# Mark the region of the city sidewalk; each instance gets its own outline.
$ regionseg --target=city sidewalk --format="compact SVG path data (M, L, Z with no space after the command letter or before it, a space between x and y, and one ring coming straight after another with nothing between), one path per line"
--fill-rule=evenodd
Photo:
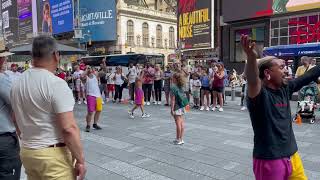
M169 108L162 106L150 106L146 107L146 111L152 115L150 119L143 119L138 116L141 113L138 111L134 120L128 118L127 110L129 109L128 105L108 103L104 108L101 125L104 129L100 131L93 131L89 133L84 133L86 108L84 105L76 106L75 110L75 114L80 126L81 130L82 141L84 146L88 170L86 180L123 180L127 179L138 180L208 180L216 179L227 180L253 180L252 162L253 134L250 121L247 112L240 111L239 102L239 97L236 102L229 101L225 108L225 112L207 112L193 111L186 115L186 127L185 140L186 144L182 146L176 146L171 143L175 136L175 127L173 119L170 117ZM319 121L315 125L305 124L298 126L294 125L294 129L305 168L310 180L320 180L320 137L320 125ZM230 96L226 99L230 100Z

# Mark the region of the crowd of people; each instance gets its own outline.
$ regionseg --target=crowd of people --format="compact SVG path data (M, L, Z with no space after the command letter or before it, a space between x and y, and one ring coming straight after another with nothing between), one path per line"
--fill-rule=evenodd
M73 90L75 99L79 105L83 103L87 104L86 93L86 84L81 78L82 76L87 70L92 68L92 73L96 75L98 82L103 104L110 101L121 103L127 100L132 104L134 103L136 80L140 78L144 95L144 101L147 106L152 104L170 106L170 94L172 75L176 72L181 70L186 80L185 84L183 88L188 99L191 103L194 109L204 110L208 111L210 110L214 111L218 108L221 113L225 104L225 87L230 86L243 86L243 96L244 94L245 80L244 75L238 75L235 69L232 73L228 73L222 62L213 61L205 65L200 65L197 61L193 67L191 67L185 62L176 62L173 64L163 67L159 64L154 65L149 63L144 64L130 64L128 68L119 66L117 67L106 67L104 60L100 67L90 67L82 63L75 65L73 69L66 72L60 69L56 70L55 74L66 81L71 89ZM123 95L123 90L127 88L128 90L128 99L125 99Z
M49 36L43 35L34 39L32 46L33 68L29 68L22 74L17 72L17 65L11 65L11 71L4 71L4 62L11 53L7 52L0 53L0 104L0 142L7 146L0 146L0 179L9 180L16 180L20 178L21 167L22 163L29 180L50 179L77 179L84 180L86 171L85 159L80 138L80 132L73 113L75 102L87 104L86 126L85 131L89 133L92 127L97 130L103 129L98 125L104 102L112 101L121 103L125 101L122 96L124 87L129 89L129 100L134 106L129 112L129 118L135 118L134 111L139 108L143 119L151 116L146 112L144 105L151 105L151 97L154 105L162 105L162 90L165 95L165 105L170 107L171 115L175 121L176 129L175 145L184 145L184 114L190 110L190 100L195 109L203 110L222 111L225 103L224 92L228 82L233 88L238 84L242 85L243 97L241 101L242 107L247 105L254 133L253 166L254 173L257 180L307 179L298 150L292 126L290 99L292 94L313 81L317 81L320 74L320 66L309 67L309 58L302 58L304 64L297 72L297 77L287 82L289 72L284 61L278 58L270 56L257 60L257 54L254 49L256 45L246 36L241 36L241 44L248 58L245 71L240 77L235 71L228 73L222 62L214 62L207 66L202 66L196 63L191 69L186 62L177 62L162 69L161 65L147 63L143 65L136 65L130 64L127 72L121 67L107 67L105 59L99 68L91 67L81 63L74 67L74 71L65 72L57 68L60 58L55 39Z

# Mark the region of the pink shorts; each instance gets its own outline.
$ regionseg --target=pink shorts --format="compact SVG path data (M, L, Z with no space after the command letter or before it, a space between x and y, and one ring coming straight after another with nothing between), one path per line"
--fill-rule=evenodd
M87 98L87 106L88 112L101 112L102 110L102 98L100 97L96 97L88 95Z
M302 162L300 157L298 153L296 152L293 156L286 158L272 160L254 159L253 162L253 168L256 180L306 180L308 179L306 175L305 174Z

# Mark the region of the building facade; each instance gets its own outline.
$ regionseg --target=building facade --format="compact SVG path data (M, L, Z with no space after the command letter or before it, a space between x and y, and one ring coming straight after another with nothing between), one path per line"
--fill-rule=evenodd
M118 38L115 46L110 48L111 51L117 51L123 54L130 53L146 53L163 54L167 57L175 52L177 39L177 31L176 27L177 19L175 13L171 11L169 12L141 6L133 5L129 5L123 1L119 0L117 8L117 32Z
M227 66L231 69L233 68L241 72L244 68L244 64L246 57L240 45L240 38L242 34L249 35L256 43L258 52L260 57L264 56L263 52L265 47L284 45L299 44L320 43L319 29L320 25L320 16L319 12L320 4L320 0L306 1L293 0L283 1L263 0L251 2L251 8L241 5L247 2L244 0L235 1L233 0L220 0L221 4L221 11L220 18L222 21L220 24L221 30L221 57ZM294 66L297 67L299 60L301 56L298 55L293 57L286 56L281 58L294 60Z
M116 28L117 36L116 41L112 41L92 42L92 45L87 48L90 54L98 55L105 54L119 54L138 53L159 54L163 54L165 57L166 62L169 56L169 55L175 53L177 41L177 31L176 27L177 19L174 11L169 7L162 3L158 2L158 6L154 6L154 1L146 1L146 5L138 1L117 0L117 23Z

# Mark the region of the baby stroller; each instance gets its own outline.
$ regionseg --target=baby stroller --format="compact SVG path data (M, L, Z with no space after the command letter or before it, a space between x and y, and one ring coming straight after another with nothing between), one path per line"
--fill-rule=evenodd
M310 124L314 124L315 122L315 110L317 107L316 103L318 91L316 83L303 87L300 91L300 99L298 102L297 108L297 112L295 117L294 119L295 121L297 117L299 114L302 119L303 120L309 120Z

